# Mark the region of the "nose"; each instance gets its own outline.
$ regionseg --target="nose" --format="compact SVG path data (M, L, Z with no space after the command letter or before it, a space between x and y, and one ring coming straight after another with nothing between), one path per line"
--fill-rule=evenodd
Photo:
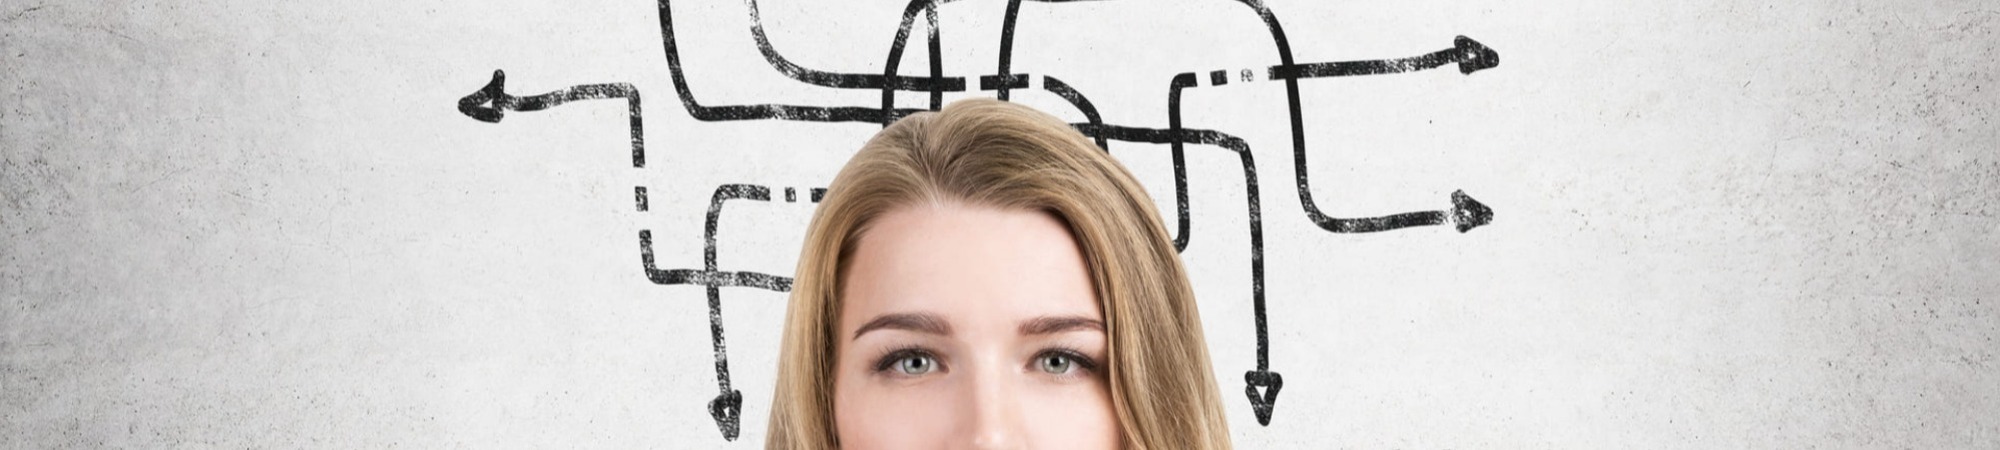
M961 442L970 443L969 448L981 450L1013 450L1027 448L1022 427L1021 407L1011 379L1005 370L988 369L973 377L968 387L969 418L972 422L968 428L971 435Z

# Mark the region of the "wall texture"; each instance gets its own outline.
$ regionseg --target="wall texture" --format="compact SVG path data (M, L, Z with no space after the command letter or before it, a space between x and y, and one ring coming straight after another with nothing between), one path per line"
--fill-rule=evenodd
M1241 448L1980 448L2000 441L2000 65L2000 11L1983 1L1756 3L1718 1L1270 2L1300 63L1402 58L1450 48L1461 34L1497 51L1500 65L1471 74L1444 69L1299 82L1313 196L1331 214L1356 217L1450 208L1459 189L1493 209L1492 223L1461 233L1449 224L1361 234L1329 233L1301 212L1284 83L1265 80L1210 87L1206 71L1278 65L1265 24L1236 2L1176 0L1022 5L1011 49L1013 70L1057 77L1087 94L1106 123L1167 128L1169 79L1182 71L1205 74L1181 99L1185 126L1230 132L1249 143L1261 176L1264 278L1254 279L1240 159L1213 146L1189 146L1184 165L1192 224L1186 251ZM744 396L740 438L727 440L705 406L718 392L705 289L649 281L635 237L645 229L660 267L700 267L711 194L724 183L770 186L771 201L731 203L714 240L726 269L788 275L817 188L877 126L866 123L698 120L677 95L654 2L438 2L10 2L0 7L0 383L0 447L439 447L760 448L785 294L756 288L720 288L733 387ZM790 80L760 56L745 3L684 1L671 5L686 84L704 104L880 105L881 91L831 88ZM905 3L766 0L758 7L771 46L804 67L879 74ZM604 82L643 92L645 165L634 168L625 102L590 99L485 124L457 107L504 69L506 94L522 97ZM963 77L995 74L1007 1L979 0L939 8L943 72ZM1258 359L1251 285L1267 295L1269 368L1286 379L1268 426L1238 392ZM1168 145L1112 141L1109 149L1138 173L1168 212L1177 203ZM1030 88L1012 98L1080 122L1087 118L1059 96ZM920 25L901 73L928 72ZM896 106L923 109L929 95L904 91ZM969 88L944 100L996 93Z

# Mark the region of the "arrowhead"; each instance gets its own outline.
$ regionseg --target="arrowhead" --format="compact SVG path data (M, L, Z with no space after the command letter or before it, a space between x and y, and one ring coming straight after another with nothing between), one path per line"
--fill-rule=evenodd
M1492 220L1493 212L1489 207L1465 194L1461 189L1452 193L1451 198L1454 205L1452 212L1452 218L1461 234L1474 228L1488 224Z
M492 123L497 123L503 118L504 110L497 103L498 99L508 97L504 92L504 72L496 69L490 82L476 92L461 98L458 105L459 112L476 120Z
M1459 63L1459 69L1462 74L1470 74L1477 71L1496 67L1499 63L1499 56L1497 52L1486 46L1465 36L1457 36L1455 40L1455 49L1464 54L1464 58Z
M1278 373L1269 371L1250 371L1245 373L1245 380L1247 384L1245 392L1251 403L1255 415L1260 425L1268 426L1271 420L1276 398L1282 387L1283 383L1282 377ZM1260 394L1258 390L1259 386L1266 389Z
M708 404L710 412L726 440L733 441L738 437L742 399L740 391L732 390L720 394Z

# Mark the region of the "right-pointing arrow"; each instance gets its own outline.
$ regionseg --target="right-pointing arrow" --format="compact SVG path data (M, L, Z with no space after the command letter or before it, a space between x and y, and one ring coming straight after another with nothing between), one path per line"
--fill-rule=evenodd
M1315 207L1307 207L1308 218L1323 229L1337 233L1372 233L1412 227L1452 224L1462 233L1491 222L1493 215L1491 208L1467 195L1462 189L1451 193L1452 206L1450 210L1421 211L1374 217L1354 218L1342 218L1325 215ZM1301 194L1307 205L1312 205L1308 192L1302 189Z
M1499 64L1499 56L1496 51L1468 37L1456 36L1453 47L1413 57L1391 59L1327 62L1272 66L1269 70L1270 79L1277 80L1372 75L1405 73L1442 67L1449 64L1457 64L1460 72L1466 74L1495 67Z
M1497 52L1476 41L1464 36L1457 36L1454 41L1455 48L1461 55L1458 62L1459 68L1462 74L1470 74L1477 71L1496 67L1499 63L1499 56Z
M1457 228L1462 234L1476 227L1485 225L1491 222L1493 215L1492 209L1472 198L1461 190L1452 192L1451 198L1454 205L1451 217Z

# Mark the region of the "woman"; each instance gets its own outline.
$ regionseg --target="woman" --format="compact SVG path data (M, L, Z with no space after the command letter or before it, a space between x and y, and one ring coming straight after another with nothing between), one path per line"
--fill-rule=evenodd
M788 311L767 449L884 448L1057 448L1228 449L1228 432L1187 275L1148 195L1122 166L1061 120L1030 108L996 100L974 98L902 119L874 136L837 175L809 226Z

